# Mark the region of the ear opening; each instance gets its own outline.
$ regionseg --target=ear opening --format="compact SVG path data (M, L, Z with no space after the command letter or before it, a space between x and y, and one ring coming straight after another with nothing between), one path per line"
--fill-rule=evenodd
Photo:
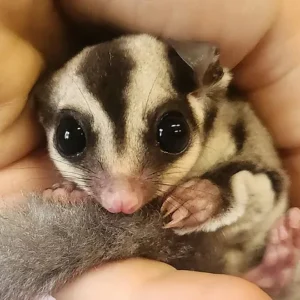
M173 85L179 93L184 94L188 94L198 89L199 87L199 83L196 75L192 67L188 64L186 62L171 45L168 48L168 59L170 66Z
M198 88L211 85L216 83L221 80L224 74L224 70L220 63L219 58L219 49L215 46L211 44L204 42L182 42L171 40L167 40L168 43L176 52L182 59L193 71L195 77L197 81Z

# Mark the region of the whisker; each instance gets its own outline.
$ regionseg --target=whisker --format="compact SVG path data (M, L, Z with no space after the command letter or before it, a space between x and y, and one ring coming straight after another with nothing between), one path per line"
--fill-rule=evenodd
M159 78L159 73L158 73L155 78L148 94L148 96L145 104L145 108L143 116L143 119L146 119L147 110L150 99L150 97L152 93L153 90L158 78Z
M89 110L91 115L93 115L91 108L88 101L87 100L85 96L77 83L74 77L69 75L71 77L72 81L76 86L81 95L85 102Z

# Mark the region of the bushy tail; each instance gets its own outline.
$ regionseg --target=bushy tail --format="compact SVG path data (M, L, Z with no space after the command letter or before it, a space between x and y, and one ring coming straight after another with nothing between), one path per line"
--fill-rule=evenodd
M184 256L188 251L187 247L176 242L176 251L171 249L175 244L173 238L177 238L170 231L162 229L162 219L157 208L150 206L146 207L134 215L110 214L98 204L92 201L86 201L79 205L44 202L37 196L32 196L29 202L17 208L2 211L0 219L0 300L33 300L43 296L49 294L88 269L108 261L124 259L132 257L143 257L168 262L177 257Z

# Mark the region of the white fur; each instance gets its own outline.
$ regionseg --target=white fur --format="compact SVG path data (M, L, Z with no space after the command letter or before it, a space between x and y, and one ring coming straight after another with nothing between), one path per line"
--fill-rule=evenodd
M274 204L275 194L270 181L269 177L265 174L261 173L261 174L254 175L248 171L241 171L234 175L231 180L231 184L233 200L231 203L231 207L228 212L220 216L205 223L201 228L204 231L215 231L220 228L226 226L231 225L238 221L245 214L247 207L248 203L260 203L262 207L264 207L270 210ZM251 213L251 217L255 217L255 215ZM252 218L251 223L255 223Z

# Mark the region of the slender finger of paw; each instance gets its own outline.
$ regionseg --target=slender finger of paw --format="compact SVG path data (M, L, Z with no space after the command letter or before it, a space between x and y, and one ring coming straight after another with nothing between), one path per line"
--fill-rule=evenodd
M205 223L209 218L208 214L205 212L198 212L200 213L193 214L189 216L189 217L184 220L184 226L187 227L192 227L199 226Z
M253 268L244 275L244 279L245 279L254 283L257 283L261 278L265 277L266 271L267 273L266 266L262 263L257 266Z
M278 233L280 242L286 241L290 239L290 233L288 229L285 225L282 224L278 229Z
M271 243L274 244L278 244L282 242L282 238L287 238L289 234L286 226L286 216L283 216L276 222L271 231L269 237ZM288 232L287 236L284 231Z
M204 198L198 197L195 199L189 200L184 203L183 205L191 214L195 214L201 211L205 210L209 211L211 207L211 204L208 197Z
M274 266L278 261L278 245L275 245L267 248L263 259L263 263L267 266Z
M56 183L54 184L53 184L51 188L54 190L59 188L61 185L60 183Z
M172 217L172 221L177 221L177 222L181 221L190 215L190 213L188 209L183 206L181 207L173 213Z
M170 196L163 204L161 208L161 212L163 213L163 217L167 217L168 216L177 210L181 206L180 202L175 200L173 197L174 196Z
M263 276L256 282L261 288L266 289L270 289L274 287L276 285L276 281L272 275L273 274L264 274L264 276Z
M280 241L279 235L279 231L278 228L273 228L270 233L269 238L269 242L272 244L278 244Z
M83 197L84 199L87 195L87 194L83 192L78 190L74 190L71 195L71 198L75 200L76 202L79 201L83 200Z
M296 229L300 229L300 209L298 208L290 208L288 212L288 224L290 228Z
M174 228L182 228L184 226L184 222L179 220L174 220L176 221L172 221L163 226L163 228L169 229Z
M75 189L75 185L72 185L74 184L67 182L69 183L65 183L62 185L62 189L63 188L68 192L70 193L71 192Z
M53 190L51 189L46 189L45 191L44 189L42 196L43 200L51 200L53 192Z
M293 273L293 268L288 267L282 270L281 271L279 275L280 280L278 281L280 282L278 282L281 288L285 287L286 286L291 282L293 275L294 271Z
M283 245L279 246L277 251L278 253L278 263L281 263L281 265L286 264L287 261L288 263L288 260L291 254L292 250L288 245Z
M298 208L291 208L287 213L287 225L290 230L290 237L292 241L293 245L296 249L300 249L300 209Z
M296 230L298 231L294 233L293 241L294 247L298 250L300 250L300 230Z

